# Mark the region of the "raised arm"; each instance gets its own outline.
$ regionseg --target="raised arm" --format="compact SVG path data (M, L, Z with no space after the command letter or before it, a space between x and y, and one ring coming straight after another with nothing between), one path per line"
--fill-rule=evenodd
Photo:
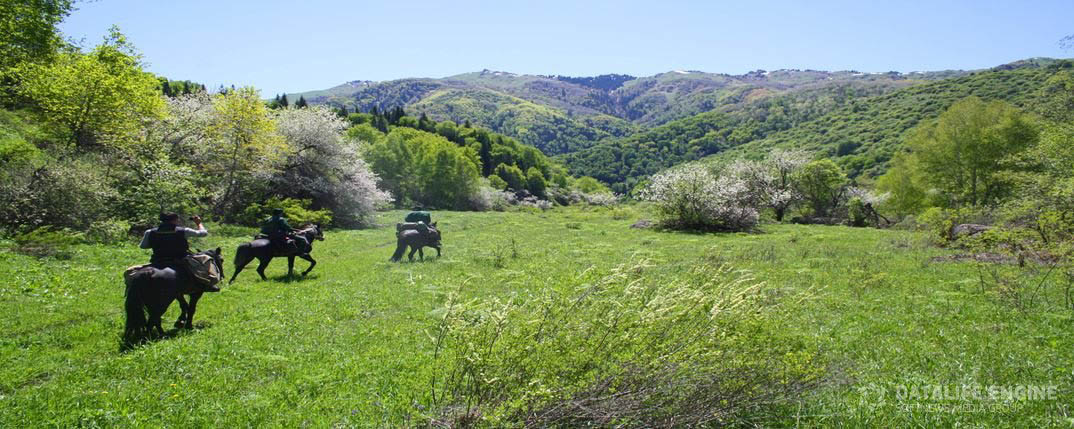
M204 226L200 217L198 216L194 216L193 219L196 224L196 229L184 228L184 233L186 237L204 237L208 235L208 232Z

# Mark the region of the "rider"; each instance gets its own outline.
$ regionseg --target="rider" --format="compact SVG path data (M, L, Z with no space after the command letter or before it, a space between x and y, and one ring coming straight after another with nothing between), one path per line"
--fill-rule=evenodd
M287 218L283 217L284 213L282 209L277 208L273 210L272 216L263 222L261 228L260 232L266 236L274 247L279 248L283 248L287 244L289 236L293 231L292 227L288 224Z
M194 216L190 219L195 222L197 229L193 229L179 226L180 216L175 213L162 213L159 218L160 226L145 231L140 244L140 248L153 250L149 265L159 269L171 268L180 276L190 276L189 270L183 262L183 259L191 254L188 241L188 237L206 237L208 233L203 224L200 216ZM220 290L217 286L204 287L207 292L216 292Z

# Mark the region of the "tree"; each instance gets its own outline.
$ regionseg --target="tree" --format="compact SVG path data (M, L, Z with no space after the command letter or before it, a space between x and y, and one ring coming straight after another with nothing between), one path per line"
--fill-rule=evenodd
M831 210L835 208L840 204L847 181L846 176L840 167L833 161L829 159L823 159L810 162L802 167L795 176L795 180L798 190L810 205L814 216L826 217L831 215Z
M279 104L280 102L280 106L285 108L289 107L289 103L288 98L286 93L284 93L280 99Z
M144 120L163 117L165 104L159 88L160 82L151 74L143 71L140 57L117 28L113 27L109 36L89 54L73 52L63 54L52 64L25 64L17 70L22 82L18 88L20 94L30 100L41 112L44 120L58 125L60 130L59 138L73 146L81 148L102 144L121 146L135 141Z
M213 100L213 112L208 131L217 144L201 147L200 166L210 177L223 178L223 188L216 196L214 211L219 215L229 216L245 208L250 198L261 192L285 155L287 147L276 131L274 122L266 106L261 100L256 88L244 87L239 89L215 96Z
M547 185L544 177L540 170L535 167L530 167L526 175L527 188L532 194L541 198L545 198Z
M795 186L795 175L808 161L808 157L805 152L774 149L764 161L738 161L729 165L727 173L744 181L751 190L750 194L754 205L761 207L767 207L772 209L777 221L781 222L788 210L801 200L801 194Z
M511 165L500 163L495 169L494 174L506 182L508 189L518 191L526 188L526 178L521 169L515 165Z
M295 103L295 107L298 108L304 108L308 107L308 104L304 98L305 97L300 95L300 96L299 100Z
M391 196L376 186L379 179L360 156L357 145L343 140L343 133L348 123L326 107L320 106L306 109L291 108L278 110L276 114L277 131L288 145L288 155L285 163L272 179L279 196L300 199L312 199L314 207L328 207L333 213L335 223L348 226L368 225L376 208L391 201Z
M681 229L724 230L739 231L755 227L759 218L756 208L749 205L749 189L744 182L730 175L717 176L705 167L694 164L666 171L653 177L641 194L642 199L654 202L658 212L667 226Z
M1034 144L1039 135L1035 124L1009 104L999 101L985 102L975 97L970 97L954 104L935 121L916 127L907 142L907 153L893 165L888 174L893 177L882 181L890 188L897 184L907 185L912 178L923 191L913 191L918 194L925 192L939 196L940 200L932 203L953 208L997 203L1007 196L1012 189L1008 174L1013 168L1011 157ZM899 195L896 189L889 189L896 192L896 200L915 199L907 195ZM903 193L910 189L902 186Z
M367 149L365 155L372 169L381 179L381 187L389 191L398 205L403 206L415 202L434 207L464 209L469 208L470 199L479 191L479 174L477 156L471 149L458 146L438 135L409 128L398 127L393 129L385 138L379 139Z
M62 36L57 27L72 11L72 0L2 0L0 4L0 74L5 74L18 66L28 63L47 63L54 59L61 47L65 45Z

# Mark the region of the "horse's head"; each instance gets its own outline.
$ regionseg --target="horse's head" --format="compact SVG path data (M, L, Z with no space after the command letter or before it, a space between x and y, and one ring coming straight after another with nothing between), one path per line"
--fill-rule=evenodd
M319 224L315 224L312 226L314 230L314 235L313 237L315 240L324 241L324 236L323 231Z
M429 225L429 241L437 246L441 245L441 232L437 226L437 222L434 222Z

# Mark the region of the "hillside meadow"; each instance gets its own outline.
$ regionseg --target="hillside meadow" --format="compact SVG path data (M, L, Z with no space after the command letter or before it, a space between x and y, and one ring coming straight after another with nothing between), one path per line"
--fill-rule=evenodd
M780 305L764 322L774 338L802 345L826 362L819 386L751 417L750 422L767 426L834 426L929 427L962 424L995 427L1069 426L1074 378L1072 311L1063 307L1062 288L1042 271L953 260L957 250L933 248L919 232L829 226L765 225L757 233L695 234L629 228L636 220L648 217L644 207L573 208L525 212L434 212L444 231L444 257L415 263L388 263L394 244L394 227L330 231L313 253L319 264L307 278L285 276L286 260L275 259L264 282L251 269L220 293L202 298L192 331L173 331L166 337L122 351L119 338L123 326L121 270L148 257L132 243L120 246L77 246L67 259L37 259L4 249L0 258L0 426L178 426L422 426L438 415L429 401L437 327L448 296L457 292L462 301L526 296L547 289L572 290L588 275L606 273L633 261L646 261L647 275L656 281L675 279L699 265L714 264L748 271L760 284L763 297ZM929 396L920 392L941 386L947 392L962 385L1051 388L1047 396L988 399ZM251 230L210 225L211 237L197 240L196 248L224 247L229 276L234 249ZM993 272L1019 275L1039 289L1016 305L1010 292L986 281ZM403 213L378 213L377 224L392 225ZM179 312L174 304L164 319L168 328Z

